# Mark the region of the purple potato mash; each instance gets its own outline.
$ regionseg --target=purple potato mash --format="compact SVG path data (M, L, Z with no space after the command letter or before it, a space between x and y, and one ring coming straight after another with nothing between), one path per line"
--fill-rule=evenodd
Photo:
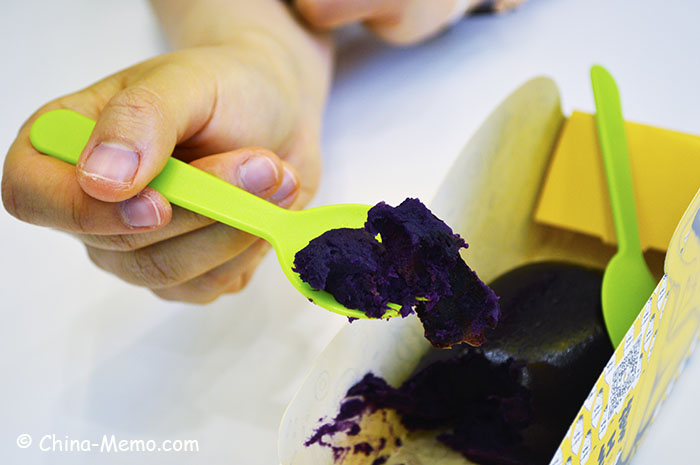
M426 338L436 347L445 348L461 342L477 345L483 343L485 330L496 326L500 314L497 297L464 262L459 252L468 245L444 223L430 212L419 200L408 198L395 208L382 202L370 209L364 228L353 229L345 228L331 230L314 239L295 256L294 269L313 289L327 291L346 307L359 309L372 319L384 316L390 302L399 305L402 317L415 311L423 324Z
M507 465L544 465L548 463L603 367L614 352L603 322L600 295L603 271L561 262L543 262L525 265L510 271L492 282L491 286L500 297L502 316L496 329L489 332L487 341L478 349L463 343L448 350L431 350L422 359L414 374L397 389L391 386L383 379L369 372L347 391L338 415L331 421L320 426L305 444L318 444L333 447L337 461L343 454L355 453L352 447L336 445L332 439L335 434L342 431L351 436L361 433L360 423L364 416L382 409L392 409L399 413L402 423L409 431L440 429L438 440L476 463ZM385 451L377 451L380 457L389 457Z
M415 374L398 388L391 387L384 379L368 373L348 391L337 416L330 422L323 424L305 443L306 447L315 444L333 448L336 461L348 454L357 454L353 446L339 446L325 440L342 431L350 436L359 434L362 416L383 409L395 409L401 416L401 421L408 430L450 429L437 436L438 440L472 460L485 464L521 464L511 453L522 440L519 432L533 422L530 393L521 383L522 366L511 359L499 364L490 363L479 350L472 348L450 359L435 361ZM379 450L377 460L389 458Z

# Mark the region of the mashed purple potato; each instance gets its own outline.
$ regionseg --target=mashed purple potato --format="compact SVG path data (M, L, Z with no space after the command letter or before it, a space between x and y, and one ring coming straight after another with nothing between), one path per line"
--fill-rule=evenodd
M489 332L487 341L478 349L462 343L448 350L431 350L424 356L414 374L396 389L375 374L368 373L347 391L338 415L318 428L305 444L332 447L337 461L350 454L368 454L365 447L356 451L350 440L339 442L332 440L335 434L342 432L350 438L361 433L361 421L369 414L384 409L395 410L407 431L440 430L436 439L476 463L506 465L543 465L548 463L603 367L614 351L603 322L600 295L603 271L561 262L543 262L521 266L504 274L489 285L499 295L502 315L497 328ZM384 438L372 452L374 457L387 459L392 453L387 446L393 438Z
M435 347L448 347L461 342L477 345L483 343L485 330L496 326L499 317L498 298L463 261L459 252L468 245L443 222L432 214L419 200L408 198L395 208L382 202L370 209L364 228L355 229L345 228L330 230L312 241L295 256L294 269L312 288L329 292L343 305L363 311L370 319L384 316L390 302L400 306L400 315L405 316L415 311L423 324L426 337Z
M362 417L379 409L393 409L401 415L401 421L408 430L426 430L449 427L450 429L438 435L437 439L477 463L518 464L522 463L512 456L512 449L521 442L520 431L533 422L530 393L521 383L522 367L511 359L499 364L490 363L477 349L472 348L450 359L436 361L419 371L398 388L391 387L385 380L370 373L349 389L337 415L332 422L322 425L304 445L318 444L333 448L336 461L348 454L358 454L354 446L335 446L323 440L342 431L349 436L358 435ZM397 438L383 438L375 452L377 460L388 459L387 455L381 448Z

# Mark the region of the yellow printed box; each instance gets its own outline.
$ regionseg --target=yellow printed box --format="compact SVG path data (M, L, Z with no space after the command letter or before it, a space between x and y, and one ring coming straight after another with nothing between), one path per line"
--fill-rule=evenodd
M545 221L536 221L535 214L541 197L546 197L545 180L552 178L551 166L567 120L562 113L557 86L550 79L536 78L515 91L486 120L460 154L429 208L471 244L463 257L486 283L518 266L536 261L561 260L602 269L616 250L604 240L606 231L581 231L566 221L573 216L564 211L564 217L555 212ZM666 254L650 249L645 256L660 282L594 383L549 465L616 465L628 463L697 342L700 329L700 190L676 226ZM446 448L429 435L415 435L381 450L383 455L351 454L335 457L331 448L304 445L323 419L334 418L348 389L370 371L396 385L407 379L430 348L418 319L412 317L383 321L359 320L341 330L319 357L285 413L280 427L278 450L282 465L357 465L366 464L461 465L470 463L461 455ZM387 428L400 432L400 420L385 412L381 421L365 420L361 435L339 439L351 444L385 435Z

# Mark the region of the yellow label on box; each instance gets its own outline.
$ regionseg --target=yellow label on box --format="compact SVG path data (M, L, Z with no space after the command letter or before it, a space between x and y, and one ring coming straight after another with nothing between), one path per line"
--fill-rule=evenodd
M576 417L550 465L612 465L628 463L659 408L698 341L700 333L700 235L700 192L699 190L678 226L668 249L665 265L665 274L632 326L604 369Z
M626 123L626 129L642 247L664 251L685 209L700 185L700 137L635 123ZM597 128L594 115L574 111L564 124L543 187L535 214L537 222L599 237L607 244L616 244L615 235L603 163L598 144Z

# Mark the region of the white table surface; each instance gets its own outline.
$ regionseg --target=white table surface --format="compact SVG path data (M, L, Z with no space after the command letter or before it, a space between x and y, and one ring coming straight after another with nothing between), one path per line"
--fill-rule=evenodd
M204 307L161 301L146 291L123 283L93 266L79 243L67 235L21 223L3 211L0 215L0 304L4 321L0 328L0 464L22 464L276 464L276 432L283 410L315 358L346 320L311 305L287 284L272 255L267 257L247 290ZM620 84L626 118L692 133L700 133L699 3L690 1L532 0L514 14L464 20L444 36L413 49L392 49L352 33L344 43L325 120L323 184L314 203L398 201L409 195L429 200L467 138L502 98L531 76L550 75L560 86L565 111L593 109L588 67L597 62L608 66ZM167 49L146 1L44 0L5 0L0 18L0 87L4 94L0 120L0 146L5 152L23 121L42 103ZM634 465L696 463L700 412L700 355L693 357L633 461ZM199 454L160 453L111 454L40 452L35 444L47 433L59 439L95 440L114 433L118 439L191 439L199 441ZM36 443L24 451L16 446L17 436L31 434Z

